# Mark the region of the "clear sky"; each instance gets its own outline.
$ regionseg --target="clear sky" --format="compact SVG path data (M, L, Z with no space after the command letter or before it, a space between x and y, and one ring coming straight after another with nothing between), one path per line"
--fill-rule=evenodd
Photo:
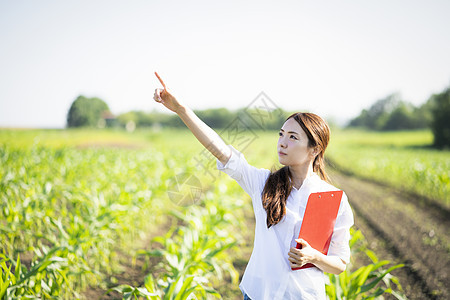
M246 106L263 90L278 106L288 110L307 110L342 121L350 119L377 100L395 92L401 92L403 99L418 105L424 103L432 93L440 92L450 84L450 1L397 1L393 0L363 1L168 1L46 1L0 0L0 127L65 127L68 108L78 95L103 98L115 114L133 110L163 110L161 105L152 100L154 89L161 86L152 72L157 71L176 96L193 109L220 107L234 109Z

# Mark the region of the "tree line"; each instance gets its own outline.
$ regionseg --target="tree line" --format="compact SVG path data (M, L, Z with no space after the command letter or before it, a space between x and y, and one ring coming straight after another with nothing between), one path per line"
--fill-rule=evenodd
M401 99L400 94L395 93L377 101L367 109L363 109L360 114L349 122L348 127L359 127L376 131L410 130L430 128L434 135L434 145L439 148L450 147L450 86L440 93L434 94L423 104L417 107L410 103Z
M186 126L176 114L161 113L154 110L150 112L138 111L131 111L114 116L112 115L106 102L98 98L88 98L81 95L72 103L67 116L67 128L84 127L100 128L107 127L127 127L131 122L133 128L154 127L168 127L173 128ZM228 127L235 120L239 120L246 128L253 129L277 130L281 127L289 113L280 108L270 111L258 111L254 109L244 108L232 111L225 108L214 108L193 111L207 124L211 127L217 129L222 129Z
M360 114L349 122L347 127L357 127L377 131L410 130L430 128L434 135L434 145L439 148L450 147L450 86L440 93L434 94L422 105L416 106L402 99L400 94L395 93L378 100L368 108L362 110ZM98 98L88 98L81 95L72 103L67 116L67 127L121 127L129 129L148 127L181 127L185 126L179 117L174 114L161 113L154 110L150 112L132 111L115 116L111 113L107 103ZM246 108L231 111L225 108L215 108L194 111L210 127L218 129L225 128L237 119L247 128L253 129L278 130L290 113L280 108L270 112L264 111L265 117L261 118L261 112ZM260 117L255 119L252 115Z
M229 110L225 108L214 108L202 110L194 110L198 117L209 126L215 129L223 129L229 127L233 122L238 121L246 128L252 129L277 130L282 126L289 112L279 108L272 111L258 111L254 109L243 108L235 110ZM119 115L117 118L120 124L125 125L130 121L135 123L137 127L148 127L152 126L171 127L186 127L177 115L173 114L160 113L155 110L151 112L132 111Z

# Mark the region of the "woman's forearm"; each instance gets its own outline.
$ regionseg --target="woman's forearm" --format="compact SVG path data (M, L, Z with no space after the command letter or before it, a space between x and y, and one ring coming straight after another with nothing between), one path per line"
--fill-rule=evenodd
M328 256L318 252L318 255L316 255L315 259L312 263L317 267L323 271L329 273L335 274L337 275L343 272L346 268L346 264L337 256Z
M231 155L231 151L219 135L199 118L191 109L185 106L181 106L175 111L181 119L203 146L208 150L223 164L227 163Z
M308 242L301 238L295 240L302 246L300 250L295 247L291 248L288 254L290 263L292 268L300 267L308 263L312 263L313 264L320 269L325 272L335 274L339 274L346 270L346 265L340 257L336 256L329 256L325 255L319 251L311 247Z
M222 164L226 164L231 156L231 151L217 133L201 120L196 115L191 109L184 105L173 96L168 90L165 84L159 75L155 72L156 76L164 88L164 89L155 89L154 99L156 102L161 103L170 110L178 114L178 115L204 147L212 153Z

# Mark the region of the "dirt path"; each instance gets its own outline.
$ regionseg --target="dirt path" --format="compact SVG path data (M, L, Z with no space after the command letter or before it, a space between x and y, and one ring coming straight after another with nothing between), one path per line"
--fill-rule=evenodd
M408 299L450 299L450 212L417 196L407 195L388 187L365 181L334 171L330 173L334 184L346 192L355 215L355 226L361 230L369 242L371 248L377 254L380 259L387 259L397 263L404 263L406 266L393 272L398 277L404 289Z

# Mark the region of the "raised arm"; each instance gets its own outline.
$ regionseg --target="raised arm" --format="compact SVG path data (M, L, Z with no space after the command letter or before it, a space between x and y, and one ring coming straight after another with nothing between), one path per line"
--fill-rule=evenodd
M162 104L170 110L176 113L204 147L208 150L223 164L227 163L231 155L231 151L219 135L199 118L191 109L176 99L168 90L165 84L158 74L155 71L155 74L163 86L163 89L156 89L154 96L155 101Z

